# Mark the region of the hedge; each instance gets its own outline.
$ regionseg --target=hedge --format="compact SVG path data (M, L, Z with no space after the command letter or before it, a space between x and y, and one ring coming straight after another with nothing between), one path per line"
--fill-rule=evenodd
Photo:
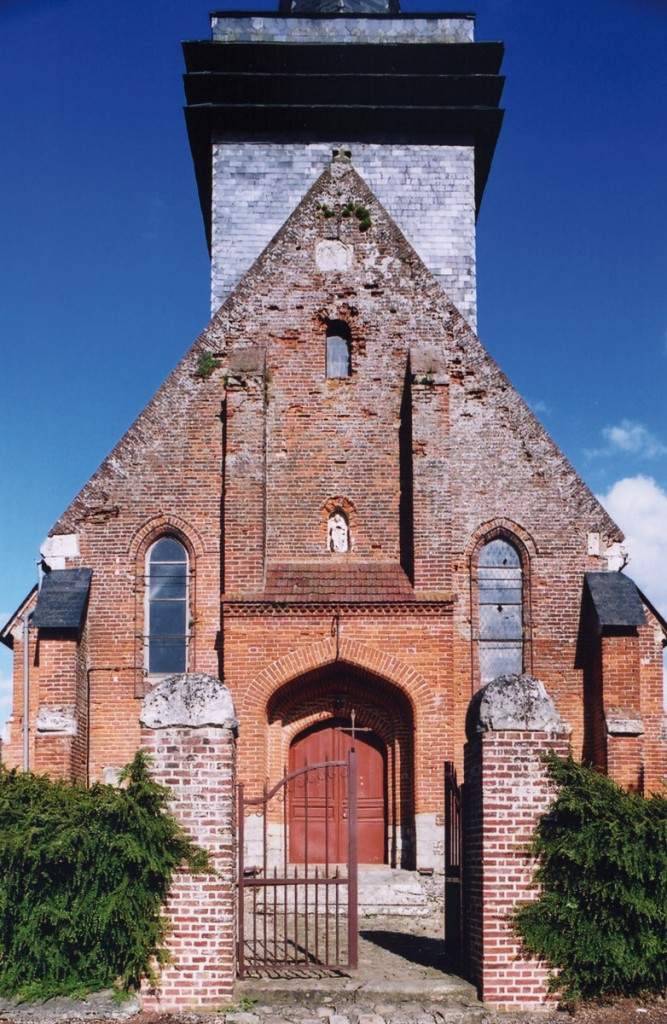
M193 844L167 809L168 791L151 780L147 755L140 751L123 771L121 788L98 784L90 788L0 768L0 995L31 999L63 994L79 994L112 986L127 990L137 988L143 977L153 978L153 965L165 962L164 938L167 925L162 911L174 870L182 863L195 872L209 869L207 854Z
M646 799L635 793L628 793L607 777L572 760L547 757L549 775L559 788L556 799L538 824L531 851L539 860L535 878L543 891L536 901L520 908L514 920L527 952L547 961L552 969L550 987L565 1000L663 992L667 983L667 799L661 794Z

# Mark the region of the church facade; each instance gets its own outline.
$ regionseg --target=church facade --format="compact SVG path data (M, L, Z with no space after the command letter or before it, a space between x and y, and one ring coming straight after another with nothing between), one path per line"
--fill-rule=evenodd
M569 728L572 751L633 789L649 793L667 773L667 741L662 699L665 622L621 568L623 536L475 335L475 223L501 122L501 45L475 42L471 16L402 14L367 3L330 13L323 6L261 15L212 15L212 40L185 44L187 122L212 260L212 320L122 439L56 523L44 543L42 580L3 629L2 640L14 650L14 707L2 763L85 782L112 781L140 744L139 705L146 693L171 673L194 672L220 677L232 692L239 725L237 773L249 792L278 781L289 768L359 750L359 860L427 874L444 870L444 761L462 765L469 702L482 686L501 675L529 675L541 680ZM257 849L263 824L256 816L246 824L248 858ZM331 811L338 822L347 812L341 798Z

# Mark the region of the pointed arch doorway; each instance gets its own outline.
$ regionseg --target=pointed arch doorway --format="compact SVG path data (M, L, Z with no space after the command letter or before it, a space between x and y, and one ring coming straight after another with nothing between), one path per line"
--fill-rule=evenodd
M285 684L274 693L267 704L270 778L277 779L298 767L338 756L344 763L353 738L359 771L358 800L359 864L385 864L397 868L414 869L414 723L412 707L406 696L397 685L367 670L340 661L304 674ZM327 798L332 797L332 806L320 808L319 843L337 843L339 853L344 848L346 797L342 790L336 795L330 789ZM304 855L303 840L298 838L300 814L305 817L305 807L295 797L287 853L294 863L301 863ZM309 860L314 863L311 845L312 823L309 832ZM319 800L324 803L324 781L321 777ZM325 810L330 824L324 829ZM309 788L309 812L313 806Z
M290 744L289 759L290 772L306 766L332 761L345 761L351 749L355 749L357 757L357 845L359 863L384 864L387 858L387 754L385 742L371 729L355 727L354 718L337 717L315 724L297 734ZM296 863L304 862L306 851L306 822L308 822L308 858L312 863L343 862L347 859L349 818L348 808L347 776L344 772L322 769L294 780L289 795L289 829L290 861Z

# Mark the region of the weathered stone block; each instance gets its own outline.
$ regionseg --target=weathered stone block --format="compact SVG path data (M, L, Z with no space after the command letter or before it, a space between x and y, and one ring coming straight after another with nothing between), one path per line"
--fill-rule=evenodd
M537 730L549 733L559 733L570 732L569 728L563 721L552 699L541 682L526 674L500 676L482 688L475 696L471 702L466 721L466 730L468 737L491 730L518 731Z
M151 729L164 729L178 727L198 728L206 725L235 729L238 725L230 692L219 680L212 676L201 673L186 673L169 677L155 687L144 699L140 716L141 725Z

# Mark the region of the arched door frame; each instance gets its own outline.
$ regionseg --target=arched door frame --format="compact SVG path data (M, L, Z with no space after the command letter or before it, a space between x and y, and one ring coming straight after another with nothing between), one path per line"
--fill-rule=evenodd
M349 718L352 710L357 711L356 726L375 732L386 749L387 799L386 806L387 830L387 862L394 866L415 867L415 780L414 721L410 702L400 689L380 677L344 663L337 663L305 674L283 686L271 696L267 710L269 729L269 777L278 779L285 772L292 740L311 728L336 718Z

